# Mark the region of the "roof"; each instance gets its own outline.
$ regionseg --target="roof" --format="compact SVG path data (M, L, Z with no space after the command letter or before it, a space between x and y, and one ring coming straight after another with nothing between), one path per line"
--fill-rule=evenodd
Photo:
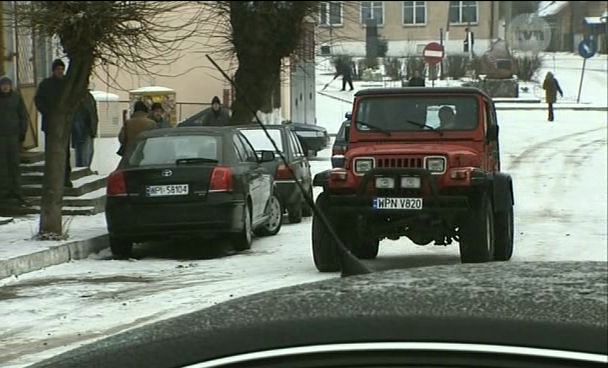
M541 1L538 8L538 16L543 17L553 16L557 14L563 10L570 3L567 1Z
M245 125L239 125L235 126L235 128L242 129L263 129L257 124L247 124ZM286 126L277 124L270 124L266 125L265 123L264 127L268 129L283 129L287 128Z
M115 94L109 93L102 91L91 91L91 95L93 96L96 101L101 102L115 101L119 101L119 96Z
M175 92L174 90L166 87L158 86L149 86L147 87L143 87L133 90L129 91L129 93L150 93L169 92Z
M228 126L226 127L182 127L172 128L154 129L143 132L137 138L144 138L166 136L194 135L222 135L235 130L233 126Z
M487 94L478 88L470 87L417 87L405 87L403 88L374 88L362 90L356 93L355 97L365 96L386 95L424 94L431 94L435 95L440 94L445 94L449 95L458 94L464 94L479 95L491 99Z
M210 359L257 351L266 351L283 347L350 342L403 341L462 342L606 354L608 329L606 262L495 262L483 264L458 264L387 271L343 278L337 278L264 292L232 300L173 318L135 328L54 357L35 366L59 368L90 366L93 360L97 366L142 366L151 367L182 366Z

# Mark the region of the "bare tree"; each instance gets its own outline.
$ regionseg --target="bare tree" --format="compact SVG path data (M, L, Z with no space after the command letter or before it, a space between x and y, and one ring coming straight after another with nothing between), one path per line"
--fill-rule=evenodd
M217 22L217 37L222 37L232 46L230 50L224 49L220 51L231 51L238 61L238 67L234 76L237 87L237 94L232 106L232 122L236 124L251 121L253 117L253 111L270 112L273 106L273 96L280 85L281 63L284 58L290 56L297 48L304 32L306 18L314 14L318 8L318 1L217 1L204 3L209 13L213 14L211 18Z
M66 151L70 134L72 117L80 101L87 91L91 74L96 64L112 65L125 70L148 70L160 64L167 65L179 57L179 50L183 42L196 32L199 23L201 7L190 2L116 1L30 1L18 3L8 16L21 27L29 28L39 35L58 38L69 63L61 90L57 92L57 102L49 116L49 124L45 138L45 164L39 234L42 239L52 235L61 236L63 232L61 215Z

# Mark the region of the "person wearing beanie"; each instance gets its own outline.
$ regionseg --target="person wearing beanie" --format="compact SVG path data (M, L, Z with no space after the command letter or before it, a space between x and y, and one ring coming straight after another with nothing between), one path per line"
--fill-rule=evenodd
M138 135L142 132L156 128L156 122L148 117L148 109L146 105L143 101L136 101L134 105L132 117L124 122L123 126L119 134L119 141L121 146L117 154L128 158L130 154L135 146L135 142Z
M21 195L20 178L20 152L22 143L25 139L28 126L29 118L24 101L20 95L13 90L11 79L5 76L0 77L0 196L4 199L16 198L22 206L28 204Z
M63 91L65 80L64 82L65 65L62 60L57 59L52 62L52 73L50 77L43 80L38 87L35 97L35 104L42 117L41 128L45 135L45 147L48 147L48 132L50 121L50 117L55 109L56 109ZM70 144L68 140L66 147L66 163L64 175L64 186L70 188L73 186L71 180L70 152Z
M207 111L202 120L202 126L225 126L230 125L230 116L227 110L221 104L220 97L214 96L211 102L212 105L210 111Z

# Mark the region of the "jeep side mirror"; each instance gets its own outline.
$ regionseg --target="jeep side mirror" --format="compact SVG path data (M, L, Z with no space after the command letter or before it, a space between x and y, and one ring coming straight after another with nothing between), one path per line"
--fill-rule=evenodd
M487 134L486 138L488 142L494 141L498 141L499 129L498 125L492 124L487 127Z
M352 113L348 112L346 113L345 114L345 118L349 120L352 120Z

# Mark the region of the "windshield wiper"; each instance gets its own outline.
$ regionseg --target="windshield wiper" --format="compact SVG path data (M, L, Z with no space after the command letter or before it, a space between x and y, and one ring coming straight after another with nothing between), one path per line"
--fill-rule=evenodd
M202 158L182 158L176 160L176 165L185 164L210 163L218 163L218 160L214 159Z
M407 123L417 126L421 128L428 128L433 131L436 132L437 132L441 135L443 135L443 133L441 130L427 124L409 120L406 120Z
M370 124L366 122L361 121L357 121L354 123L361 125L366 126L371 129L374 130L378 131L385 134L389 136L392 136L392 134L388 131L384 129L374 125Z

